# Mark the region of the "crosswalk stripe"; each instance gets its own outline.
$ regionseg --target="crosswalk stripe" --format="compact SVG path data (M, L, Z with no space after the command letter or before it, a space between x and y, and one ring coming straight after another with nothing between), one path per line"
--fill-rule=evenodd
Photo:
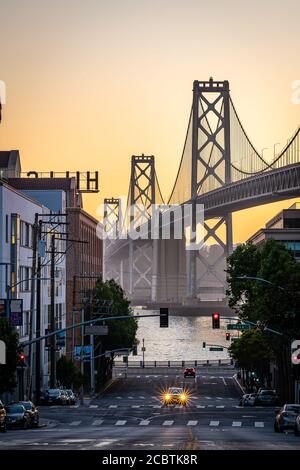
M242 423L239 421L233 421L232 424L233 427L241 427Z
M109 405L109 408L116 408L119 406L117 405Z
M128 396L128 399L133 399L133 397L132 396Z
M152 407L157 409L158 408L162 408L162 405L152 405Z
M165 426L169 426L173 425L174 421L172 420L167 420L163 422L162 425Z
M120 426L125 425L127 421L125 420L118 420L115 424L116 426Z
M146 426L144 425L149 425L150 421L148 420L143 420L138 424L144 426L142 425Z
M255 422L254 425L256 427L264 427L264 422Z
M189 421L188 421L187 425L190 426L196 426L198 422L197 420L191 420Z
M141 399L145 399L145 397L143 396L138 397Z
M132 405L131 408L140 408L140 405Z
M70 423L70 426L76 426L80 425L82 421L81 420L79 421L74 421Z
M201 408L202 409L207 407L203 405L202 405L197 405L197 408Z
M97 426L102 424L103 422L103 420L101 419L96 419L98 420L94 420L92 424L92 426Z
M219 421L210 421L209 426L219 426Z
M98 408L98 405L90 405L89 408L93 409Z
M122 397L118 396L119 397L115 397L118 399L122 399Z
M220 405L216 406L216 408L225 408L225 406L223 405Z

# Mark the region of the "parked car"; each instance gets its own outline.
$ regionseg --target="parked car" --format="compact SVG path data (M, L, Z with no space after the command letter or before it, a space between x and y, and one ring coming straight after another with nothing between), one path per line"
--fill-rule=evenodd
M30 417L30 423L32 427L36 427L36 429L39 425L39 412L37 407L30 401L20 401L19 404L23 405L26 410L29 413Z
M5 406L6 416L6 421L7 427L18 427L24 429L28 429L30 426L30 414L26 410L23 405L22 405L18 403L12 403L14 404L7 405Z
M2 432L6 432L7 427L6 418L6 411L3 403L0 400L0 431Z
M196 369L193 367L189 368L185 368L184 371L184 378L188 377L192 377L195 378L196 376Z
M68 399L66 394L64 390L58 389L48 389L43 397L42 403L46 405L67 405L68 403Z
M73 391L74 390L68 389L63 391L65 392L65 393L68 398L68 404L70 405L74 405L76 404L76 400L77 400L75 395Z
M262 389L257 393L255 401L255 405L268 405L273 406L278 404L278 398L276 390Z
M252 393L250 394L246 394L242 396L240 402L240 406L254 406L257 394L256 393Z
M274 428L275 432L281 432L284 430L290 429L294 430L297 416L300 414L300 405L298 404L286 404L280 409L275 411L276 417L275 415Z
M300 436L300 413L296 418L295 422L294 431L295 436Z

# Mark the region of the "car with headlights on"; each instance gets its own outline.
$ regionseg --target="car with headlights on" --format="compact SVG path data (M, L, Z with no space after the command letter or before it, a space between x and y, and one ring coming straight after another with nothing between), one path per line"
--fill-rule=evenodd
M300 414L300 405L298 404L286 404L280 409L275 411L276 414L274 424L274 428L275 432L281 432L289 429L294 430L297 416Z
M24 407L23 405L16 403L12 403L14 404L7 405L5 406L6 416L6 423L8 428L19 427L17 428L28 429L30 426L30 416L28 412Z
M175 404L179 404L183 406L187 405L188 399L188 394L183 388L179 387L169 387L167 391L163 394L163 404L167 406L170 405Z

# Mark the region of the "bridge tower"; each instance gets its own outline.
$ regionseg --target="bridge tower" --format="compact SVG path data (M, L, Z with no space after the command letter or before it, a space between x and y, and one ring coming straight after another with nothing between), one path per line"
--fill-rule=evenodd
M155 160L153 155L149 156L143 154L139 156L132 155L131 164L130 193L130 203L131 207L130 220L138 232L140 226L150 220L152 212L152 204L155 204ZM154 265L157 265L157 257L155 255L157 248L151 239L142 239L142 235L141 238L135 241L130 238L129 249L129 293L131 297L139 298L143 299L152 297L153 283L154 282L153 273L157 271Z
M198 195L222 186L231 182L230 131L230 104L229 81L215 81L211 77L208 81L194 81L193 88L192 133L192 161L191 184L191 199L194 204ZM228 213L211 224L205 221L205 243L212 237L214 245L220 246L220 252L213 256L213 262L208 261L207 250L190 251L188 255L187 276L188 297L195 298L205 277L208 276L225 290L226 284L225 276L220 275L219 263L224 263L225 258L232 250L232 213ZM218 232L223 229L226 241L222 240ZM195 231L195 216L193 222L193 231ZM201 273L199 268L200 264L202 266Z
M103 280L115 279L123 288L123 260L120 261L120 266L118 265L118 261L113 260L111 256L110 257L110 252L113 248L114 244L114 238L118 237L119 226L120 210L120 199L111 197L113 198L104 198L104 220L103 229L107 236L104 240L103 245Z

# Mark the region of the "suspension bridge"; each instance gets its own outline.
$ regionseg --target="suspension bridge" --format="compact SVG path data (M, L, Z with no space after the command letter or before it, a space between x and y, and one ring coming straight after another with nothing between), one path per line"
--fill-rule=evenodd
M180 305L201 307L211 312L212 306L223 306L226 310L226 258L232 251L232 212L247 208L299 196L300 188L299 128L281 151L269 162L258 152L249 138L240 120L230 95L229 81L215 81L211 78L207 81L193 81L193 98L181 160L172 191L168 199L163 198L155 168L155 156L131 156L131 174L124 220L128 219L141 229L153 216L153 205L162 205L165 211L174 206L204 204L204 241L198 250L188 250L185 237L175 238L172 217L169 239L135 239L107 238L104 242L104 279L114 279L120 283L133 303L137 305ZM104 199L104 230L108 235L120 220L120 198ZM196 217L194 209L190 228L196 231Z

